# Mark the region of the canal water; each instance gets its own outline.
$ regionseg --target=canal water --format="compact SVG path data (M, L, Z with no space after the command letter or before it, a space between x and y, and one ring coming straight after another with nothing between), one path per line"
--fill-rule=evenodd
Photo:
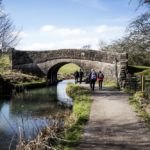
M72 99L66 94L66 87L68 82L73 82L73 80L66 80L61 82L56 86L49 87L36 89L27 91L16 95L14 96L10 99L4 99L0 101L0 150L8 150L11 146L11 150L14 150L19 139L20 134L25 140L29 140L34 138L45 126L49 124L51 120L48 119L48 116L52 116L57 114L58 113L65 113L66 109L71 106L73 105ZM66 107L61 107L63 106L68 106Z

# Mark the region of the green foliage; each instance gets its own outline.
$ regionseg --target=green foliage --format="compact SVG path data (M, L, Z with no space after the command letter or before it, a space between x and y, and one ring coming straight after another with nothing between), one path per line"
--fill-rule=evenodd
M75 71L80 69L80 67L74 64L70 63L65 65L59 69L58 74L65 74L70 75L68 74L73 74Z
M18 71L16 72L10 70L2 74L3 79L11 82L12 84L17 85L30 84L40 82L45 82L45 79L43 78L39 78L39 77L26 74L22 73Z
M74 72L80 69L80 67L74 64L70 63L65 65L59 69L57 78L60 80L65 78L66 79L74 78Z
M117 82L113 80L104 80L104 86L106 87L115 88L119 88L117 86Z
M0 53L0 74L2 74L9 70L11 66L11 62L9 58L9 55L6 53Z
M0 53L0 74L2 75L3 79L9 81L13 84L17 86L21 86L30 87L35 86L39 84L39 85L44 84L45 80L36 76L34 76L27 74L22 73L19 71L13 71L9 68L11 68L11 62L9 56L9 54L7 53Z
M150 67L146 66L136 66L132 65L134 66L130 65L128 67L129 72L132 74L136 73L145 72L145 73L150 71Z
M146 112L145 107L142 102L143 96L144 98L144 93L140 92L136 92L133 96L129 98L130 105L131 104L135 107L135 111L139 114L137 115L141 117L147 122L150 123L150 115Z
M43 80L39 81L41 80L38 81L26 82L15 84L16 90L21 88L22 90L22 88L29 89L37 88L38 86L38 88L41 87L45 87L46 83L46 81L45 80L41 81Z
M136 50L133 54L133 52L129 52L128 55L129 56L128 59L128 63L131 65L142 65L149 66L150 64L150 58L149 60L150 56L150 52L144 52L146 53L142 52L136 52Z
M122 90L126 93L134 94L135 92L135 90L128 88L130 87L126 87Z
M150 69L147 69L141 72L138 72L137 75L141 75L150 76Z

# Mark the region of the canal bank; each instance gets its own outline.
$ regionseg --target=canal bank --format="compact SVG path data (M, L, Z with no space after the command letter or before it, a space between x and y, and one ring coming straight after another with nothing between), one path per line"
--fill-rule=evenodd
M58 87L64 88L67 84L67 82L63 81L64 82L60 82L57 86L54 86L43 88L34 89L22 92L17 94L9 99L2 99L0 102L0 149L3 150L8 150L11 146L11 150L15 150L18 143L21 140L26 141L34 139L41 131L45 127L50 124L51 125L54 123L58 122L62 127L63 121L61 117L61 116L65 116L66 112L71 111L66 107L62 107L62 105L60 105L60 101L65 101L66 98L68 102L69 101L69 97L66 96L66 93L60 93L63 91ZM56 116L59 116L60 113L60 118ZM71 99L70 99L71 102L73 100ZM20 140L20 135L21 135L21 139Z
M47 83L43 77L43 79L41 78L37 78L39 77L24 74L16 73L15 74L13 73L14 74L0 75L0 99L3 99L1 98L11 96L17 93L22 92L26 90L38 88L45 87L47 86Z
M70 114L66 113L64 117L64 126L60 128L58 128L59 124L55 124L55 126L49 126L42 132L38 135L36 139L32 140L27 143L23 143L23 141L19 146L17 150L21 150L27 148L39 150L46 149L58 149L62 150L69 149L74 149L77 145L79 141L84 126L88 120L90 111L91 103L90 94L89 90L86 89L82 87L72 84L70 84L67 88L67 93L72 97L73 101L73 108Z

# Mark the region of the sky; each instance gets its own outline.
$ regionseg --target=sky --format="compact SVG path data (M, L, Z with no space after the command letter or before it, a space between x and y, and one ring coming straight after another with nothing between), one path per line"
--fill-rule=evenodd
M137 0L132 0L130 4L130 0L3 0L3 4L5 9L5 12L9 14L13 23L16 27L16 30L20 31L20 41L15 48L21 50L50 50L68 48L81 48L85 45L91 45L91 49L98 49L98 45L99 41L103 41L109 44L114 41L122 37L126 34L126 29L128 24L135 18L146 10L146 7L140 7L137 11L138 4Z

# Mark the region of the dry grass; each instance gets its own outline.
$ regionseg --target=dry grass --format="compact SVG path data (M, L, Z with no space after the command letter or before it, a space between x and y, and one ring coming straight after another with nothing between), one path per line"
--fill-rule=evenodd
M68 118L69 114L69 113L67 110L66 113L64 115L60 114L58 114L55 116L48 118L51 120L53 120L53 124L50 124L45 127L37 136L36 138L30 141L24 141L20 135L20 141L16 148L16 150L55 150L56 145L57 145L64 140L58 137L65 129L69 125L65 124L61 124L64 122L65 118ZM56 149L58 150L58 148Z

